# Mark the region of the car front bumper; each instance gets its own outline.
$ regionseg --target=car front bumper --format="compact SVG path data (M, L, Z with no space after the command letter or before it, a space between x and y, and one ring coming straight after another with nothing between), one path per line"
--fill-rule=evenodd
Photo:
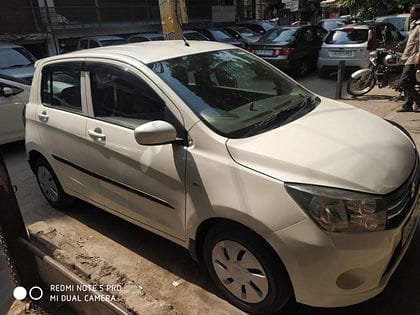
M353 234L337 233L328 233L320 229L312 220L308 219L292 226L274 233L273 238L277 238L284 247L278 251L289 273L297 302L319 307L340 307L359 303L371 298L382 292L405 253L415 232L419 219L420 206L419 191L417 193L414 204L404 221L396 228L383 231ZM287 254L283 251L287 247Z

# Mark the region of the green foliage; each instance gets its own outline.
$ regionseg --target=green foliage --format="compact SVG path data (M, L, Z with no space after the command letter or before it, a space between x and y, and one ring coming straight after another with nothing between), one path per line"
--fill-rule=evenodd
M345 7L349 8L351 14L359 16L366 18L371 18L377 16L392 14L401 13L408 13L412 5L417 3L417 0L339 0L337 1Z

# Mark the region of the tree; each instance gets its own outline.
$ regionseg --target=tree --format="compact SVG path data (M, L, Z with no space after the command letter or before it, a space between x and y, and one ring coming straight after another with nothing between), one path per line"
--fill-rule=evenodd
M349 8L351 14L356 16L360 16L366 18L371 18L384 15L409 12L411 6L418 2L415 0L338 0L339 3L345 7Z

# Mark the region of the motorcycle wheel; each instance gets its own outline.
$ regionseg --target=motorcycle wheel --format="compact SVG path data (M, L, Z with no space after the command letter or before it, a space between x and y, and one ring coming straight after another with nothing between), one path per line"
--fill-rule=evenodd
M376 83L376 79L374 77L372 73L371 74L362 76L358 78L350 78L347 83L347 93L353 96L361 96L367 93L372 90Z

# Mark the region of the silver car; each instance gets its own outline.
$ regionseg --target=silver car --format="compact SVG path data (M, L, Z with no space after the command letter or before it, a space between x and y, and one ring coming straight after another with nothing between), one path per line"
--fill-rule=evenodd
M405 39L393 24L387 23L373 23L369 25L365 24L356 24L348 25L332 30L325 39L320 51L317 64L320 77L327 77L332 73L337 71L338 65L341 60L345 61L346 70L351 72L361 68L365 68L369 66L369 51L374 50L379 47L383 47L390 48L396 46L398 42Z

